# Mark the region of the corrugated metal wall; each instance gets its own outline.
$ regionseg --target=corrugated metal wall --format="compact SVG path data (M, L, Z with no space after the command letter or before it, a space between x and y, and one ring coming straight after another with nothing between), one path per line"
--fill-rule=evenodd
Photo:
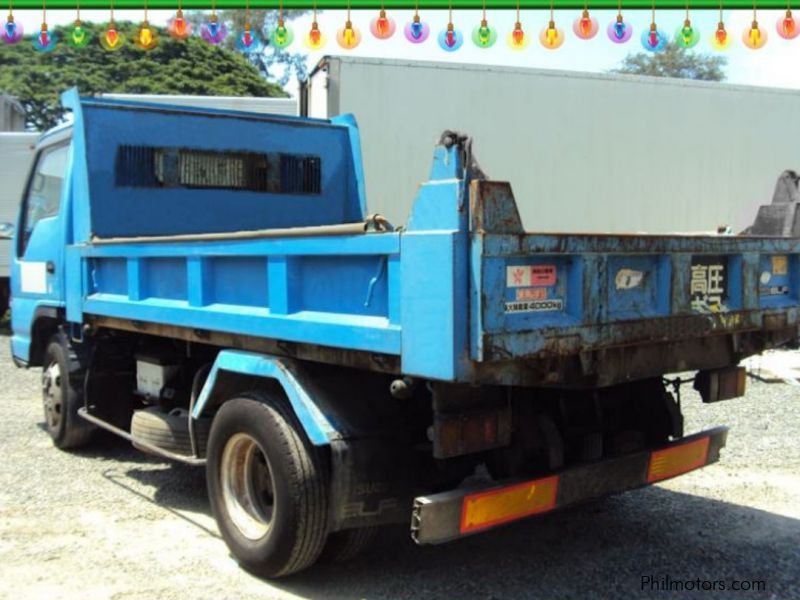
M759 205L770 201L776 179L785 168L800 169L800 92L709 83L452 64L343 58L332 58L327 86L329 112L354 112L360 125L370 211L383 213L395 223L405 222L418 184L427 178L433 146L443 129L456 129L473 135L475 155L492 179L511 181L527 230L574 232L678 232L715 230L718 225L731 225L737 232L751 223ZM326 84L324 72L313 77L309 97L311 116L317 116Z

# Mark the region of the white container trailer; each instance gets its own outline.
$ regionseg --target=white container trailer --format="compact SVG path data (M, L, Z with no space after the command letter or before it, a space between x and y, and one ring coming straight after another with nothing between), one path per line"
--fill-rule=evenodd
M12 252L10 236L13 232L17 214L34 154L35 144L39 133L0 132L0 318L8 308L9 292L10 263Z
M0 94L0 132L11 131L24 131L25 127L25 114L24 109L20 103L14 98L10 96Z
M443 129L465 132L474 138L474 154L490 178L511 181L525 227L532 232L708 232L727 225L737 232L752 224L759 205L770 202L777 177L786 169L800 170L800 92L685 80L429 62L332 57L321 60L302 91L301 112L314 118L354 112L360 128L370 210L382 213L395 223L404 223L414 197L416 184L427 179L430 152Z

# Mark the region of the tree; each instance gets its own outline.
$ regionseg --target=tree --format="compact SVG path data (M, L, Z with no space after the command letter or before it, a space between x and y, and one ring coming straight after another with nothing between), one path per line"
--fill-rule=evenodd
M723 68L727 65L727 58L708 54L691 52L673 42L669 42L663 51L655 53L644 52L628 55L623 61L621 67L610 72L617 73L714 81L723 81L726 76Z
M278 48L270 44L266 44L267 36L277 27L278 19L278 11L253 10L249 16L254 30L259 32L263 37L265 44L261 52L248 54L247 59L254 64L265 77L277 81L281 86L285 86L293 76L304 81L307 75L306 55ZM235 34L243 31L246 20L246 11L240 10L226 10L221 12L221 17L228 22ZM283 10L283 16L286 23L308 12L303 10ZM295 40L292 46L297 47L304 32L295 32ZM233 48L237 35L231 35L226 42Z
M195 36L183 42L173 40L164 30L159 30L160 39L158 47L148 52L140 51L130 41L138 25L130 23L117 23L118 31L128 39L125 46L114 53L102 49L96 39L105 29L101 25L85 23L84 27L92 37L92 42L84 48L74 49L64 41L71 27L56 27L53 31L60 41L56 49L49 53L38 53L27 40L13 46L5 46L0 53L0 90L18 98L26 110L28 126L43 130L59 123L64 116L58 94L76 85L83 96L102 93L128 93L281 97L287 95L279 86L264 79L257 68L241 55L226 48L210 45Z

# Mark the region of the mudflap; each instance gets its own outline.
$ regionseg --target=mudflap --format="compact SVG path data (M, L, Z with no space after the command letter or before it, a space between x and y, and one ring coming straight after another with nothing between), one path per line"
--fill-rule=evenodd
M336 530L392 524L406 524L413 504L414 495L413 466L407 446L388 439L359 439L355 440L336 440L331 442L332 479L331 488L332 531Z

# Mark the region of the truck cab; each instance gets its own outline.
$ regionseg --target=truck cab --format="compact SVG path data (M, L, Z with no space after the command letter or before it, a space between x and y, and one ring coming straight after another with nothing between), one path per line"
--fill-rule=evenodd
M63 315L65 303L64 272L63 258L66 245L71 242L70 219L72 188L70 184L71 139L72 127L65 124L43 136L37 145L33 163L27 178L12 240L10 256L12 307L12 351L16 360L26 363L33 360L33 365L41 364L41 347L31 348L31 341L35 335L34 327L47 329L51 334Z

